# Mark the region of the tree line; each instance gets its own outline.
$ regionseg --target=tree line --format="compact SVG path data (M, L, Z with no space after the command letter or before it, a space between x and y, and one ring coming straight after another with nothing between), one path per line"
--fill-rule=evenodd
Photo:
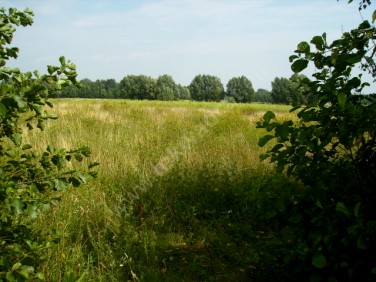
M305 104L314 102L314 96L308 93L308 88L304 86L309 79L305 76L301 74L294 74L289 78L281 77L277 77L271 82L272 90L260 89L255 91L251 81L245 76L234 77L229 80L225 88L218 76L203 74L196 75L192 81L188 86L184 86L175 82L172 76L165 74L160 76L156 79L145 75L128 75L118 82L114 79L99 79L95 81L86 78L81 80L78 88L74 86L66 87L59 92L58 97L63 98L88 98L111 99L161 100L163 101L180 100L209 101L223 101L237 103L259 102L264 103L291 104Z

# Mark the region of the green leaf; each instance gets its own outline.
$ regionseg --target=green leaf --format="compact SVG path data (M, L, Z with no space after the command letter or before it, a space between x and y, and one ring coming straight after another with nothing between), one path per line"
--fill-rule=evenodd
M266 159L270 157L270 155L268 154L261 154L259 158L261 160L259 161L264 161Z
M5 118L7 113L7 110L4 104L0 103L0 118Z
M32 148L32 145L28 144L26 144L22 146L22 150L27 150Z
M30 205L30 203L27 207L26 212L28 216L32 219L36 219L38 215L38 211L37 207L33 206L35 205Z
M17 282L16 278L13 276L12 272L7 272L6 277L6 281L11 282Z
M16 263L12 266L12 271L14 271L21 268L22 267L22 263L18 262Z
M302 41L304 42L300 42L297 47L297 52L300 53L309 53L310 51L310 45L306 42Z
M293 62L294 60L299 58L299 56L297 55L291 55L289 58L289 62Z
M317 268L323 268L325 267L327 263L326 258L324 255L320 254L317 254L312 257L312 265L316 267Z
M59 60L62 66L63 64L63 67L66 63L65 57L63 56L62 55L59 59Z
M34 271L34 267L30 266L23 266L21 270L19 272L22 276L28 279L29 277L30 279L30 273L31 275Z
M296 106L289 110L291 111L288 112L292 113L291 112L297 111L295 110L302 108L300 107L302 106L298 105Z
M352 215L351 214L347 208L344 204L345 203L339 202L338 202L336 206L336 211L340 212L348 216Z
M69 184L65 181L59 179L55 179L54 182L54 189L58 190L59 191L65 191L67 189L68 185Z
M323 49L324 44L324 40L323 37L319 36L314 36L312 40L311 39L311 43L315 45L318 50L323 50L324 48Z
M77 179L74 177L70 177L69 180L71 184L75 187L79 187L81 184L81 182Z
M81 162L83 160L83 156L79 153L75 153L74 156L77 161Z
M45 276L42 272L38 272L36 275L37 278L43 281L45 280Z
M58 70L59 68L55 66L48 65L47 68L48 72L50 75L54 72Z
M258 144L259 147L262 147L266 145L266 143L270 141L272 139L276 137L272 135L266 135L264 136L263 136L259 139Z
M266 123L269 123L271 119L275 118L276 117L274 113L270 111L268 111L264 114L263 118Z
M43 131L44 131L44 127L45 129L44 125L44 121L42 119L38 119L37 125L37 129L38 128Z
M21 214L22 213L24 209L24 205L23 201L22 201L19 199L14 199L11 203L12 206L14 207L17 214Z
M275 130L276 136L278 136L280 140L280 142L284 142L288 140L289 132L290 134L290 129L288 125L286 124L281 124L283 125L278 125Z
M376 10L375 10L372 15L372 21L373 23L376 19Z
M275 145L271 150L271 152L278 152L279 150L280 149L284 147L285 147L285 145L281 143L279 143Z
M87 181L87 177L86 175L79 172L77 172L76 175L76 179L77 179L83 184L85 184Z
M90 162L89 166L87 167L90 169L99 165L101 163L95 162Z
M359 202L355 205L354 210L354 214L357 218L359 214L360 205L361 207L361 202Z
M27 104L25 102L23 98L19 95L14 95L13 99L17 104L18 108L23 109L25 108Z
M338 98L338 103L341 110L344 110L347 99L347 95L343 92L340 92L338 95L337 100Z
M308 65L308 61L305 59L298 59L300 60L296 60L291 66L292 71L294 71L296 73L300 72L305 69Z
M325 44L327 40L327 34L324 32L322 35L322 37L324 41Z
M357 246L359 249L363 249L363 250L367 249L366 241L363 235L360 235L357 240Z

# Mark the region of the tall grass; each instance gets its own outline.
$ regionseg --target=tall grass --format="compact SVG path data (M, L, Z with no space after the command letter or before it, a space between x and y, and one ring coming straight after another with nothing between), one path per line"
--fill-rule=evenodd
M265 257L262 252L266 234L273 211L271 207L283 208L283 199L292 195L291 185L282 178L272 174L269 165L260 163L258 157L262 151L257 145L258 138L266 132L255 129L255 123L268 109L286 115L290 108L284 106L253 104L203 103L185 101L173 102L74 99L68 100L55 100L52 111L59 116L58 120L49 122L44 132L32 131L25 136L28 142L41 149L50 144L59 147L71 148L86 144L92 149L92 161L99 162L99 177L84 187L70 190L55 209L44 215L36 224L36 228L55 230L60 238L56 245L50 250L43 266L49 281L75 281L81 277L87 281L248 281L261 273L268 275L268 267L273 264L275 257Z

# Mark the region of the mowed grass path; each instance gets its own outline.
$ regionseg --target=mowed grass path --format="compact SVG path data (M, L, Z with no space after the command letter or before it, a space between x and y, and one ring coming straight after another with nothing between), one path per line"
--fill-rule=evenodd
M57 147L72 148L87 144L92 150L91 161L99 162L98 178L84 187L71 190L64 195L60 204L41 218L36 224L37 229L55 229L61 240L50 250L43 268L48 274L48 281L75 281L81 277L85 281L251 281L260 277L274 279L274 274L267 271L274 266L276 257L262 250L277 245L270 221L276 208L283 208L283 199L291 196L290 184L281 177L274 175L269 165L258 162L262 151L257 145L258 140L265 132L255 128L256 123L268 109L280 114L281 118L286 118L290 107L273 105L182 102L65 99L53 100L54 108L50 111L60 116L57 120L49 121L44 132L35 130L25 135L26 141L38 148L44 148L49 144Z

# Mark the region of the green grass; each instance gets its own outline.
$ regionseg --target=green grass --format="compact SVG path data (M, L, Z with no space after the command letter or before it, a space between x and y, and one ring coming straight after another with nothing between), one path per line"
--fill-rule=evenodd
M59 147L71 148L86 144L92 149L93 154L91 160L99 162L99 177L84 187L70 190L55 209L45 214L36 224L36 228L55 230L60 238L57 244L50 250L42 267L47 274L47 281L75 281L81 277L85 281L253 281L277 279L281 274L276 261L278 256L269 251L278 245L280 234L275 234L277 222L273 220L277 209L283 210L285 201L294 195L296 186L273 174L270 165L259 162L258 156L264 151L257 146L258 138L266 133L255 128L255 124L265 111L271 110L283 116L288 115L289 107L263 104L202 103L187 101L171 102L73 99L52 101L55 106L52 110L60 118L48 123L44 132L32 131L25 136L28 142L39 148L43 148L50 144Z

